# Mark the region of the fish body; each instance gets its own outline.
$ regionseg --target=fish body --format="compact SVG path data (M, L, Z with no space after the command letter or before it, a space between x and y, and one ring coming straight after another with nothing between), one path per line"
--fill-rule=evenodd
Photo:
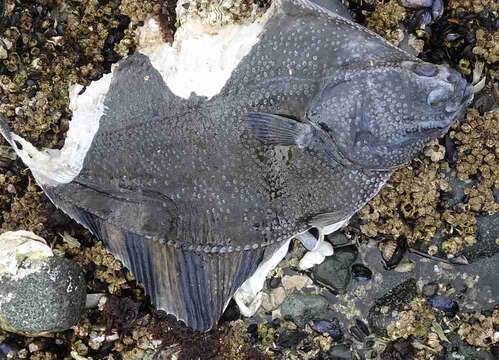
M61 152L38 152L3 125L1 131L28 166L53 203L104 241L111 251L130 268L158 308L174 315L196 330L208 330L215 325L233 294L251 275L289 239L314 227L320 231L347 220L380 190L393 170L414 157L427 141L444 133L471 99L469 87L463 79L446 68L426 64L337 13L305 0L282 0L274 4L255 42L234 68L218 93L184 95L174 89L154 59L145 52L132 55L118 63L113 72L89 87L76 104L73 121L79 117L90 119L91 126L73 127Z

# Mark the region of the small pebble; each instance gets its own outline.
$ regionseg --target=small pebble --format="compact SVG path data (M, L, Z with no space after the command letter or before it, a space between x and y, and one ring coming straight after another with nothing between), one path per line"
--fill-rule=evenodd
M434 1L435 0L400 0L400 4L404 7L409 8L414 8L431 7Z
M338 345L332 346L329 351L329 355L332 359L339 360L349 360L353 359L353 356L351 350L349 346L344 344L340 344Z
M351 267L358 255L358 251L356 247L351 245L338 248L333 255L326 258L326 260L321 264L313 268L314 278L322 284L331 288L335 291L344 292L350 282L352 274L351 273Z
M14 185L12 184L8 184L7 187L7 192L12 193L10 194L14 194L16 193L16 189Z
M339 246L347 244L349 241L345 234L339 231L337 231L333 233L325 236L326 240L330 242L333 246Z
M279 277L272 277L268 282L268 284L269 288L274 289L280 286L281 284L281 278Z
M286 290L300 290L304 288L305 287L310 286L313 284L312 280L308 277L304 275L295 275L289 276L285 275L281 280L282 284Z

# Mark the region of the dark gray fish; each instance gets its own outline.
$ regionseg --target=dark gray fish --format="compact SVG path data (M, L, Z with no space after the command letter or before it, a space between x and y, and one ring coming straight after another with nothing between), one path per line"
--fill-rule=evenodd
M39 151L2 125L0 130L26 164L54 204L105 242L109 249L126 264L145 287L154 304L197 330L208 330L216 324L232 295L256 270L291 238L316 226L322 235L332 226L347 220L378 192L393 171L414 157L428 140L443 135L471 100L473 90L458 73L445 67L425 63L388 43L380 37L334 12L337 6L328 9L304 0L282 0L277 2L255 43L234 69L219 92L210 97L193 94L184 98L173 92L149 56L137 53L121 61L111 74L88 87L86 92L93 95L77 105L65 145L61 151ZM104 101L92 103L97 97Z

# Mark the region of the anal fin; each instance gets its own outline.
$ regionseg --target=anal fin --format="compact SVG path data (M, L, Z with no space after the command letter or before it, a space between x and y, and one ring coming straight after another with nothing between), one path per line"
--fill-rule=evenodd
M215 253L190 250L183 246L170 245L118 228L95 216L81 209L74 207L63 210L91 231L103 241L112 254L118 258L134 275L138 283L143 285L153 304L159 309L173 315L196 331L208 331L216 325L229 301L242 284L254 273L263 259L276 250L280 243L268 247L228 253Z

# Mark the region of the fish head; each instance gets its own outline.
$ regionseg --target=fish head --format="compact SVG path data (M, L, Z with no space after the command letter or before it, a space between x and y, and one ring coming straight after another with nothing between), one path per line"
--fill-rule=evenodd
M308 119L324 130L342 157L348 159L350 163L366 169L390 170L399 167L414 158L430 140L442 136L460 117L473 98L473 89L458 72L445 66L426 63L418 60L360 68L348 68L328 81L307 112Z

